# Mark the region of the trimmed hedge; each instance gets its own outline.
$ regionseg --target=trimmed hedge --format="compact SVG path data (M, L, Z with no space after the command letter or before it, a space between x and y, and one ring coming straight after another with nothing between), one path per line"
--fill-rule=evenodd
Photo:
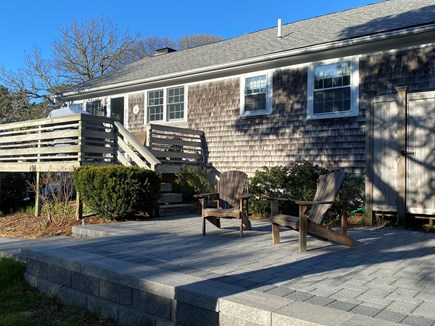
M74 183L78 192L80 192L83 199L96 214L102 217L110 219L117 219L127 217L139 212L145 212L152 216L154 210L158 208L158 202L160 195L160 177L153 171L137 167L129 167L118 165L110 166L88 166L78 168L73 174Z

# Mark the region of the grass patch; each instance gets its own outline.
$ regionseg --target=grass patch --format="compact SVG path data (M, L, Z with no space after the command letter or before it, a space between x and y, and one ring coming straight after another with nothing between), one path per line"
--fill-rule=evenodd
M79 308L63 304L60 300L39 293L28 284L24 280L25 265L10 258L0 258L0 326L29 325L35 326L58 325L66 326L73 325L118 325L110 320L101 318L97 315Z

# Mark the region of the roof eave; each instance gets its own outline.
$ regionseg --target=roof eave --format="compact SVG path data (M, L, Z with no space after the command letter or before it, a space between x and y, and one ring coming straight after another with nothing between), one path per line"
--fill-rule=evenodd
M331 50L338 51L344 48L354 47L381 41L400 38L414 35L427 33L435 31L435 24L420 26L375 34L360 37L341 40L319 44L307 47L277 52L224 64L216 65L169 74L162 75L154 77L108 85L58 94L57 97L66 100L87 97L90 95L119 90L124 92L133 87L136 88L159 82L174 80L218 72L228 72L237 68L249 66L266 62L278 61L286 58Z

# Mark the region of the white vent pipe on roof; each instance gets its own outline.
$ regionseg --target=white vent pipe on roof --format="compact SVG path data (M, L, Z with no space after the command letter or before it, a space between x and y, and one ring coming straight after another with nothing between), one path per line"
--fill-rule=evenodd
M282 21L280 17L278 20L278 31L277 29L278 36L277 34L278 39L281 39L282 37Z

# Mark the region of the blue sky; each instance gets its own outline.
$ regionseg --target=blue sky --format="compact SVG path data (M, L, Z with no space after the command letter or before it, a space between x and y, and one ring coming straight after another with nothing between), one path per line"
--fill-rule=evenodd
M0 16L0 38L2 42L0 54L0 64L8 69L15 70L23 65L25 53L31 51L34 45L40 48L45 56L50 54L50 42L59 35L58 28L69 25L71 19L84 20L99 16L108 17L122 30L128 29L132 34L139 33L143 36L167 36L175 39L181 36L204 33L229 38L275 26L278 18L281 18L283 23L287 23L381 1L379 0L254 0L247 1L227 0L212 1L200 0L79 0L72 1L55 0L14 0L2 2Z

